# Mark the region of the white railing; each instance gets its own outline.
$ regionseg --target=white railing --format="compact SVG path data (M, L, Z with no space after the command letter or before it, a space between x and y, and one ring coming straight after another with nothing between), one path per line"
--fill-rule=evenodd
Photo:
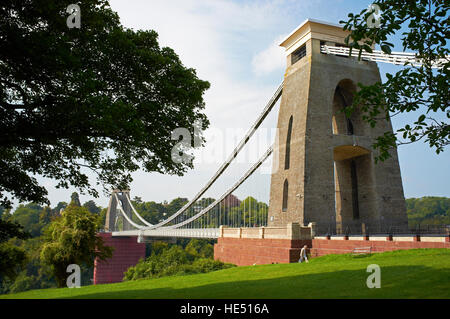
M161 228L146 230L136 230L122 231L112 232L112 236L128 236L149 237L170 237L193 238L209 238L213 239L218 238L220 233L219 228L210 228L188 229L177 229L165 227L159 227Z
M405 63L409 63L414 66L422 66L422 60L416 57L416 53L397 52L393 52L390 54L386 54L382 51L377 50L373 50L372 54L363 50L361 54L361 59L368 61L380 62L389 63L397 65L405 65ZM334 46L322 45L321 48L321 53L330 54L340 56L349 56L350 52L350 48L344 47L338 47ZM436 61L432 61L432 68L442 68L444 64L450 61L450 56L446 56L446 58L442 58ZM359 57L359 50L352 49L351 57Z

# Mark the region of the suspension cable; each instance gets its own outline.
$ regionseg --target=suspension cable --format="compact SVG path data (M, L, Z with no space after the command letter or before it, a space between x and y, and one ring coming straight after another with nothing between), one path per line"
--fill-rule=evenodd
M152 226L153 224L150 223L145 220L136 210L132 204L130 199L129 197L125 195L126 198L134 213L142 222L148 226Z
M251 167L235 184L218 199L216 200L204 209L192 217L180 223L175 225L169 226L166 228L178 228L182 226L195 220L201 216L207 213L214 207L224 199L241 185L247 178L253 174L255 170L257 170L264 161L271 155L273 151L273 147L271 146L258 161L258 162Z
M222 174L228 167L247 143L256 131L273 108L280 97L282 92L283 83L281 83L274 94L271 98L262 112L258 117L253 125L233 151L229 157L222 165L218 170L203 188L195 195L193 199L175 213L166 219L154 225L146 227L145 229L152 229L160 227L168 223L184 212L192 206L212 185Z
M139 225L133 222L127 215L124 211L122 205L121 201L118 198L116 193L114 193L114 195L118 204L119 208L120 211L127 221L136 228L140 229L144 229L144 226Z

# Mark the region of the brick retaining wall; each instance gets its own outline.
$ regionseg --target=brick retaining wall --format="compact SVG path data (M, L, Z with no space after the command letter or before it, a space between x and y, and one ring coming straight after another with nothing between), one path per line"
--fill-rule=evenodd
M311 240L272 239L264 238L228 238L220 237L214 247L214 258L221 261L235 264L239 266L258 264L284 263L297 262L299 258L301 247L306 244L311 248Z
M113 257L105 261L100 261L96 259L94 263L94 284L99 284L121 282L125 271L131 266L136 265L141 258L145 258L145 243L137 243L137 236L123 237L112 237L112 233L99 233L98 235L102 237L105 242L105 245L114 247Z
M310 249L311 258L331 254L340 254L351 253L354 248L359 247L371 247L371 252L380 252L404 249L429 248L450 248L450 244L449 237L431 237L423 238L422 242L420 237L413 236L405 237L348 237L343 236L341 237L331 237L331 239L321 238L317 238L310 240L273 239L261 238L232 238L220 237L214 247L214 258L221 261L235 264L239 266L243 266L256 264L289 263L298 261L301 248L306 244Z
M405 237L362 237L348 238L344 236L340 238L335 238L331 237L330 239L322 238L316 238L312 240L311 256L316 257L331 254L340 254L351 253L354 248L359 247L371 247L371 252L380 252L406 249L429 248L450 248L449 237L434 237L424 238L422 242L420 237L413 236Z

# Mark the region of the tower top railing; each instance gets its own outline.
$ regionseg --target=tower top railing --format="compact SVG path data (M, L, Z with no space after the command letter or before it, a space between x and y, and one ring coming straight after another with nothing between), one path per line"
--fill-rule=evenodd
M349 57L360 57L364 61L370 61L388 63L396 65L402 65L409 64L413 66L420 66L423 64L423 60L417 57L416 53L398 52L392 52L391 54L387 54L382 51L378 50L374 50L370 53L366 51L362 51L361 56L358 50L352 50L350 55L350 48L346 47L338 46L321 45L321 53L334 55L338 56ZM444 64L450 62L450 56L445 57L438 60L432 62L432 68L442 68Z

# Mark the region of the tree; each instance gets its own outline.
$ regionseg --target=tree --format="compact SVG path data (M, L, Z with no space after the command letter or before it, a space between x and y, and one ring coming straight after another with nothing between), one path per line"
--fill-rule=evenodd
M185 198L178 197L174 199L169 203L166 205L168 217L169 216L175 213L180 209L186 204L190 201L186 198Z
M52 287L52 288L56 287L56 283L53 277L51 276L47 266L43 264L40 259L40 254L42 242L41 237L38 237L21 241L20 246L27 254L27 264L19 274L15 277L14 281L9 280L4 280L1 284L2 288L0 293L15 293L32 289L43 289Z
M205 258L210 258L212 259L214 255L214 250L213 245L204 240L196 239L195 238L190 240L188 244L186 245L185 250L187 252L191 255L196 257Z
M41 215L43 211L43 207L34 203L29 203L25 205L20 204L11 216L9 220L16 222L23 226L24 230L30 233L32 237L37 237L41 235L41 230L45 224L40 223Z
M26 254L24 250L8 242L11 238L25 239L29 238L30 234L24 231L22 226L17 223L13 222L5 221L0 219L0 283L3 277L7 277L13 279L16 277L20 270L25 264L27 258Z
M412 198L406 199L406 204L408 219L409 223L411 227L421 223L422 226L427 225L450 225L450 198L442 197L423 197L421 198Z
M204 112L203 94L209 87L209 83L198 78L194 69L185 67L172 49L159 46L156 31L135 31L124 28L106 0L88 0L80 2L81 16L81 28L69 28L66 23L68 15L66 10L73 0L41 0L19 1L5 0L0 7L0 123L0 171L0 205L11 206L11 198L48 204L46 188L36 181L35 175L56 179L58 188L67 188L71 185L96 197L99 193L89 182L87 172L92 171L98 183L106 188L126 189L131 180L131 172L141 169L145 171L181 175L194 166L191 162L172 161L172 150L178 143L170 134L177 128L186 128L194 133L193 123L201 121L198 136L202 142L201 131L207 128L209 123Z
M72 193L71 197L71 201L69 205L72 205L80 207L81 206L81 202L80 202L78 193L74 192L75 193Z
M56 207L52 209L52 215L55 216L59 216L61 211L62 210L64 209L69 205L65 202L59 202Z
M45 206L47 207L44 207L39 216L39 224L44 225L42 226L48 225L51 221L53 217L51 208L49 206Z
M99 215L91 214L86 208L76 206L71 204L61 213L63 214L51 223L45 233L45 242L43 245L41 253L41 260L50 267L59 287L64 287L66 283L67 274L66 270L68 265L73 264L84 265L93 267L94 259L106 260L112 256L112 248L104 245L103 239L96 234L101 227Z
M147 202L137 202L133 200L132 203L135 208L140 215L147 221L153 224L157 223L164 218L164 215L167 211L166 207L163 204L154 202L155 201ZM136 222L140 222L137 216L133 215L132 217Z
M5 221L0 219L0 243L2 243L6 242L11 238L25 239L30 238L30 234L27 232L23 230L23 226L15 222Z
M94 214L100 214L101 208L102 207L97 206L95 202L93 200L89 200L83 204L83 207L87 208L88 210L89 211Z
M99 214L100 218L100 221L101 225L105 225L106 221L106 218L107 208L103 208L100 212Z
M403 50L415 52L418 58L422 60L422 65L418 66L409 64L395 74L386 74L387 82L367 86L359 84L360 91L355 94L352 106L347 107L346 112L349 117L358 106L363 113L363 118L374 127L379 119L389 119L399 114L411 112L417 112L417 120L397 130L401 138L391 132L386 132L383 136L379 136L373 146L380 152L376 159L384 160L390 157L389 151L399 145L413 143L423 139L432 148L438 153L444 151L444 147L450 144L450 123L439 118L449 119L450 115L449 64L450 66L448 39L449 22L448 15L448 1L442 0L418 0L412 1L390 0L373 1L381 9L380 22L380 27L369 27L367 23L368 19L373 20L373 10L363 10L358 14L349 13L347 21L339 21L345 25L344 29L351 30L351 34L346 38L346 42L352 50L372 52L371 45L380 45L382 51L389 54L393 44L387 41L403 27L407 29L402 38ZM441 59L442 63L438 69L432 69L432 65Z

